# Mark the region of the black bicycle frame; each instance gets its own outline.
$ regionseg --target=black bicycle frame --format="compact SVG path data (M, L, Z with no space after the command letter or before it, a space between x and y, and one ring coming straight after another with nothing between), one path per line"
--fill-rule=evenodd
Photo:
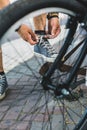
M60 67L62 63L62 61L61 63L62 59L66 52L73 39L73 37L76 31L78 23L77 20L78 22L77 18L78 20L77 16L76 18L71 17L68 22L67 27L70 28L66 39L57 57L52 65L47 72L43 77L43 81L46 82L48 80L50 80L50 78L54 72L56 68Z
M84 115L83 113L83 117L82 118L73 130L87 130L87 110L86 108Z
M66 87L69 87L67 85L69 85L73 79L75 75L76 75L78 70L79 70L79 68L81 65L86 55L87 51L87 39L86 39L82 48L80 52L79 56L74 65L71 69L70 72L68 79L67 79L65 84L66 84Z

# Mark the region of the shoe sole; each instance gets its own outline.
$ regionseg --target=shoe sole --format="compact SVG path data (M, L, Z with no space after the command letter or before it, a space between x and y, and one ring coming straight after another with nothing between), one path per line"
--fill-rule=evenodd
M0 101L4 99L6 96L6 94L8 90L8 87L5 92L1 95L0 96Z
M0 96L0 100L4 99L6 95L6 92L5 92L1 95Z
M43 55L35 52L34 55L40 58L42 58L47 62L52 62L53 63L56 58L57 57L54 57L50 58ZM57 55L56 54L56 56L57 56Z

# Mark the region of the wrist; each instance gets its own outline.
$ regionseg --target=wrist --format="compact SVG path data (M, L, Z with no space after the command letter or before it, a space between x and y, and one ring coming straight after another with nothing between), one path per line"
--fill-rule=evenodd
M47 14L47 19L50 20L52 18L56 18L54 17L59 18L58 13L56 12L52 12Z
M17 33L21 27L21 25L16 29L15 30Z
M18 28L14 30L17 32L21 29L19 28L24 28L28 26L25 24L20 24L22 25L18 26Z

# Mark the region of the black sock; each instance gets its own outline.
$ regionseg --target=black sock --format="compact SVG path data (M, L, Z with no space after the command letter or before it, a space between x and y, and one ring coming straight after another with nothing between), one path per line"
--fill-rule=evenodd
M6 74L4 72L0 72L0 75Z

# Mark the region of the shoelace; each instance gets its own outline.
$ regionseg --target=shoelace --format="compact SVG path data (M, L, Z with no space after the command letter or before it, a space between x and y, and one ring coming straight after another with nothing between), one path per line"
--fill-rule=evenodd
M0 75L0 96L1 94L4 90L6 86L5 83L6 85L6 79L4 75Z
M48 43L43 37L44 36L40 36L39 39L39 45L42 47L47 49L48 54L52 55L53 54L57 54L52 46L49 44Z
M0 75L0 91L1 93L4 86L6 80L4 75Z
M5 81L5 76L4 75L0 75L0 83L4 83Z

